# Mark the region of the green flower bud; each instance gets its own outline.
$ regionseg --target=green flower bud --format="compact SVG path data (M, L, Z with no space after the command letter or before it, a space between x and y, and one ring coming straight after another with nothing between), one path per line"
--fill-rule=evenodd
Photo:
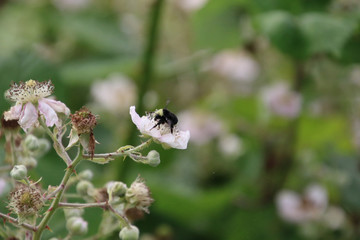
M123 197L125 195L127 188L126 184L125 184L122 182L109 182L111 183L107 184L107 191L108 195L113 197L116 196Z
M88 229L88 224L83 218L79 217L72 217L67 220L66 227L69 232L75 235L83 235L87 233Z
M88 196L91 191L94 190L93 184L91 182L84 180L80 180L76 187L76 189L77 193L83 196Z
M26 157L19 157L18 162L23 165L24 165L28 168L33 168L37 166L37 161L34 157L28 156L24 156Z
M26 179L27 175L27 168L23 165L15 165L11 171L10 173L11 177L18 181Z
M149 152L147 156L148 160L148 162L147 162L150 166L155 167L159 165L160 163L160 154L155 150L153 150Z
M27 135L24 141L24 147L28 150L32 152L37 150L39 147L39 139L33 135L32 134L28 134L30 135Z
M136 226L130 225L132 226L122 228L119 234L120 239L125 240L138 240L139 238L139 230Z
M50 142L46 139L38 139L38 145L39 145L37 150L33 152L34 155L38 157L42 156L43 155L47 152L48 152L51 146Z
M83 180L87 180L88 181L92 180L93 176L93 172L90 170L85 170L81 172L80 172L78 176L79 178L79 179Z

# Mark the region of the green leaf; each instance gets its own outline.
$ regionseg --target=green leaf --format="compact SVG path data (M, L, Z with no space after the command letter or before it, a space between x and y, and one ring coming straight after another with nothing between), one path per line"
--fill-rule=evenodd
M340 56L342 48L346 42L351 36L356 26L355 22L353 20L331 16L326 14L318 13L309 13L301 16L299 20L300 27L306 39L309 46L308 52L309 54L324 53L330 53L336 56Z
M267 36L272 44L277 48L284 53L289 55L295 58L304 58L306 54L306 43L304 37L301 32L297 22L295 18L290 14L286 12L280 11L273 11L268 13L260 15L258 19L258 23L261 31Z

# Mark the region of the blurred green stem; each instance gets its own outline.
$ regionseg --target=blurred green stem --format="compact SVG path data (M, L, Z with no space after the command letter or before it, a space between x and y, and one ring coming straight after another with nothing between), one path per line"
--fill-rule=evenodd
M272 202L276 194L283 186L293 165L296 153L297 133L298 129L299 117L298 117L290 121L284 132L280 137L281 141L275 141L273 136L264 140L265 170L263 182L262 197L262 202L269 203L267 202ZM300 94L306 76L304 64L300 62L295 62L295 74L292 89Z
M164 7L165 0L154 0L151 7L148 23L149 23L147 33L147 40L142 57L141 68L138 84L139 89L137 103L136 105L137 111L140 114L144 112L144 96L149 88L150 84L153 80L154 66L155 65L156 49L158 45L159 34L160 30L161 14ZM137 130L134 124L131 123L131 127L126 144L133 144L135 140L136 132ZM117 167L114 169L117 169L117 180L124 176L127 167L127 163L122 164L118 163Z

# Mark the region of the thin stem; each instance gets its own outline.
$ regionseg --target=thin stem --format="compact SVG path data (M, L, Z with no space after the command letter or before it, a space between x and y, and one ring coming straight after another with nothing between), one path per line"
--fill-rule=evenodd
M8 166L4 166L0 167L0 173L5 172L11 171L10 170L14 167L10 165L6 165Z
M33 232L37 231L37 227L26 223L23 223L19 224L18 220L14 218L0 212L0 217L1 217L6 220L7 220L11 223L17 226L20 226L28 230L35 231Z
M72 161L62 144L59 140L60 138L59 139L53 134L44 121L40 117L39 119L40 125L44 128L47 133L51 138L53 140L54 146L55 149L58 154L64 161L69 167L72 163Z
M107 206L111 212L113 212L117 217L120 222L121 227L128 227L130 226L130 222L129 221L126 217L126 216L122 214L111 206L109 203L108 206Z
M84 208L101 207L107 207L108 205L108 203L107 202L91 203L73 203L59 202L58 206L60 207L67 208Z
M139 151L147 147L151 144L152 140L152 138L149 139L143 143L135 147L131 148L127 150L114 152L110 153L94 154L93 158L109 158L114 157L129 156L134 152ZM83 154L83 158L87 159L91 159L91 155L89 154Z
M72 163L66 170L66 172L59 186L63 186L58 192L55 197L55 198L48 209L44 217L38 226L38 230L34 235L34 236L33 240L40 240L43 231L46 227L48 223L58 207L60 201L63 195L64 190L70 177L73 173L75 168L77 165L81 160L80 155L79 157L75 159Z

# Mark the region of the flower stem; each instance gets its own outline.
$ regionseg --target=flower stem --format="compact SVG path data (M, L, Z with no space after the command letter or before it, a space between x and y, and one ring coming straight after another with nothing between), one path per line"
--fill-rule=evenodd
M41 117L39 117L39 121L41 126L42 126L53 141L54 147L57 153L64 161L69 167L72 163L72 161L66 151L62 144L57 138L51 131Z
M28 230L35 231L37 231L37 227L29 224L27 223L22 223L20 224L17 219L14 218L9 216L6 214L0 212L0 217L6 220L15 225L20 226Z
M152 138L149 139L143 143L135 147L131 148L130 148L127 150L114 152L110 153L95 154L94 153L93 158L109 158L114 157L127 156L131 155L131 153L142 150L150 145L152 141ZM83 154L83 158L87 159L91 159L91 155L89 154Z
M43 231L46 227L48 223L58 207L59 207L59 203L62 197L67 183L70 177L73 173L75 168L77 165L81 160L81 155L79 155L66 170L65 174L59 186L63 186L57 193L55 197L50 206L46 212L44 217L37 227L38 228L34 235L33 240L40 240Z

